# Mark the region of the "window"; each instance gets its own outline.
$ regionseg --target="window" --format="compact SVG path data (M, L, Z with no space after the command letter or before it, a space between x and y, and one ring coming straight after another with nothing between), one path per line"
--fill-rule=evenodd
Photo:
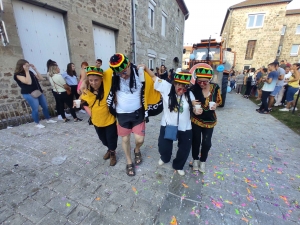
M298 26L297 24L296 33L296 34L300 34L300 23Z
M149 2L148 11L149 26L152 28L154 28L154 8L156 5L156 3L152 0Z
M167 14L163 12L162 13L162 21L161 34L162 36L166 36L166 26Z
M247 70L251 68L251 65L244 65L244 70Z
M281 35L285 35L286 30L286 26L285 24L282 28L281 33Z
M282 46L281 44L278 48L277 55L278 56L280 56L282 50Z
M175 33L176 31L175 36L175 44L178 45L179 37L179 29L177 26L175 30L176 30Z
M264 19L264 14L251 14L253 15L248 15L247 29L248 28L258 28L263 27Z
M161 65L165 65L165 59L161 59Z
M148 68L150 69L154 69L154 64L155 66L154 62L154 58L149 58L148 61Z
M292 56L298 56L299 48L300 45L292 45L291 51L290 54Z
M252 60L253 58L255 48L256 42L256 40L252 40L248 41L247 49L246 51L245 60Z

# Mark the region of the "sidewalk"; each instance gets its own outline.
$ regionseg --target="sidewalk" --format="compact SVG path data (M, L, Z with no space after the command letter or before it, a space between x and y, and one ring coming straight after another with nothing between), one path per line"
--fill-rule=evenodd
M300 191L300 173L298 164L300 147L299 136L271 116L256 113L254 104L238 95L228 93L225 107L217 110L219 122L214 131L213 144L207 163L207 170L206 174L193 173L187 164L185 168L187 173L184 177L179 176L171 167L171 162L159 167L157 163L159 158L157 147L157 141L161 116L151 118L146 130L147 134L144 146L142 147L143 163L137 167L135 177L128 177L125 173L125 157L119 141L117 152L118 162L115 167L109 167L109 161L104 161L102 157L106 151L98 139L93 127L87 124L87 116L79 115L86 119L80 123L67 123L47 124L45 129L35 129L32 123L0 131L0 224L22 224L26 225L37 224L56 225L60 224L131 225L168 225L175 216L179 225L214 224L265 224L287 225L300 223Z

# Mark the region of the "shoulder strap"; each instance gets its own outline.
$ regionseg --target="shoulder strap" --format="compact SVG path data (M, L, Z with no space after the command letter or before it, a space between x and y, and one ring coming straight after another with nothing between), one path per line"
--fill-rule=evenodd
M182 96L181 94L180 100L178 104L178 110L177 108L178 112L177 121L177 127L179 124L179 114L180 108L180 104L182 100Z
M54 83L54 87L55 87L57 93L59 93L56 87L56 84L51 76L49 77L51 78L53 83Z

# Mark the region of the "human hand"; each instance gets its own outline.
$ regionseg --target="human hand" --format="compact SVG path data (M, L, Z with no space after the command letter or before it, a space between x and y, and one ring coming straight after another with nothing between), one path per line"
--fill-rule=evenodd
M216 110L217 106L216 103L214 104L210 107L210 110Z
M78 89L78 94L82 94L86 92L87 88L87 85L85 81L82 81L80 87L79 91Z
M203 110L204 109L200 108L193 107L193 111L195 115L201 115L203 112Z
M198 105L202 105L200 104L202 103L197 100L193 100L192 103L193 106Z
M33 64L29 64L29 65L35 72L37 70L35 66Z

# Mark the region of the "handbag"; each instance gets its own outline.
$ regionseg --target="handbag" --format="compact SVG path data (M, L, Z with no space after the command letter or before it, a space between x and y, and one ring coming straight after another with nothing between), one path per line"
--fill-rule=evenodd
M52 80L54 84L55 88L58 94L58 92L56 86L57 85L65 89L67 94L67 95L71 95L72 91L71 93L71 87L66 84L62 86L54 82L53 78L51 77Z
M179 109L182 98L182 97L181 95L180 100L178 106L177 122L177 126L171 125L166 124L164 139L175 141L177 140L177 136L179 121Z
M37 98L42 95L42 92L38 89L39 90L35 90L30 93L31 96L35 98ZM37 79L34 75L34 79L36 83L38 88L39 88L37 81Z
M35 90L29 94L32 96L32 97L37 98L42 95L42 92L39 90Z

